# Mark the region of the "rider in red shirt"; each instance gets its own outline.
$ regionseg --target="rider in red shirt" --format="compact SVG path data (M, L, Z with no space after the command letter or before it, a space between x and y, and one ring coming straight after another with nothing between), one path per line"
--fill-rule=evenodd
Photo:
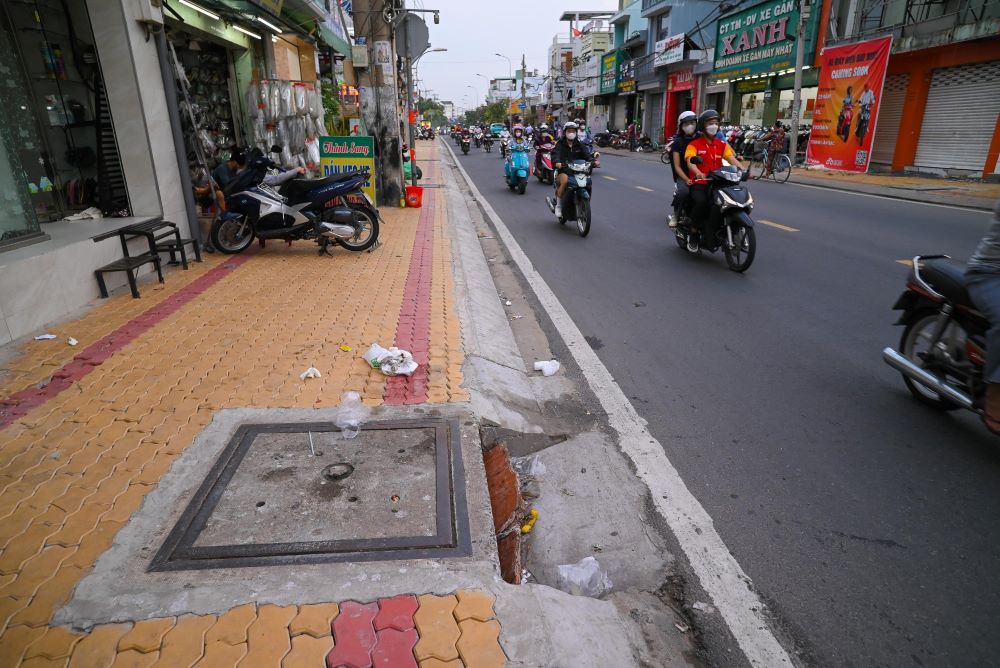
M694 180L690 190L691 216L694 224L702 229L702 240L707 248L715 245L715 225L710 216L710 190L708 185L707 174L722 167L724 160L742 170L743 166L728 143L717 137L720 117L717 111L710 109L699 115L699 125L703 133L688 144L685 153L685 159ZM690 163L695 156L701 157L702 163L697 165Z

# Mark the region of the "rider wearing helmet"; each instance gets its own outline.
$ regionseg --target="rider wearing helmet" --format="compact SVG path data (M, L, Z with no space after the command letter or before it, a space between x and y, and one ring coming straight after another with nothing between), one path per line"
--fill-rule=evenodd
M524 150L528 150L529 146L525 134L524 128L520 123L516 123L513 127L513 136L511 146L512 149L518 145L522 145Z
M670 153L674 176L675 186L672 204L675 214L668 217L668 227L673 228L677 226L677 209L683 205L687 199L692 181L684 156L687 146L697 135L697 115L691 111L683 111L678 118L677 133L669 140L668 149Z
M689 142L684 155L692 180L690 192L692 221L702 230L701 238L709 248L715 243L715 226L709 215L710 194L707 176L710 172L721 168L724 160L742 170L745 169L729 145L718 137L720 114L713 109L705 110L699 117L698 124L702 134ZM701 164L695 165L690 161L696 156L701 158ZM692 240L689 245L697 249L697 242Z
M534 134L535 160L535 168L537 172L541 166L541 147L546 144L554 144L556 140L547 124L544 123L539 126L538 131Z
M567 186L570 172L568 167L569 163L575 160L591 160L593 155L590 145L583 143L578 137L579 128L575 122L569 121L563 127L563 134L557 143L553 151L554 166L557 173L557 189L554 210L555 215L561 217L561 199Z
M592 143L592 137L589 128L587 127L585 119L581 118L576 119L574 121L578 127L579 138L585 143Z

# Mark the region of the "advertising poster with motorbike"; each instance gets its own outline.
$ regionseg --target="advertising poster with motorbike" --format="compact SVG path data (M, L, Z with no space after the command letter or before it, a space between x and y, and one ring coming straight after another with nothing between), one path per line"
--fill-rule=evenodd
M817 165L839 171L866 172L869 166L871 150L889 57L892 37L885 37L863 42L823 49L821 56L821 68L810 140L807 149L807 165Z
M361 169L369 169L371 176L375 176L375 164L374 139L370 136L322 136L320 140L320 162L324 176L328 176ZM361 188L373 202L376 200L373 177Z

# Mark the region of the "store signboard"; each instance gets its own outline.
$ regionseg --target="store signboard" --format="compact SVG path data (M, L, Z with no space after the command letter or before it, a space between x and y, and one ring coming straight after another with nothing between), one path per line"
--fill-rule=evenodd
M656 42L655 46L654 67L658 67L683 60L684 56L685 35L682 33Z
M617 85L617 89L619 93L633 93L636 91L635 72L635 59L623 59L618 62Z
M617 68L620 51L613 51L602 56L601 61L600 86L599 93L603 95L615 93L617 84Z
M812 118L812 130L807 150L807 164L820 165L833 170L853 172L867 172L882 93L882 89L887 70L892 40L891 36L841 46L824 48L821 54L821 68L815 105Z
M336 175L349 171L368 168L372 178L364 184L363 189L374 203L375 199L374 179L375 173L375 163L374 140L372 136L321 136L320 141L320 162L324 176ZM352 132L355 122L352 118Z
M356 44L352 46L352 58L353 66L357 68L369 68L368 51L367 46L362 44Z
M769 75L795 67L796 31L799 20L799 0L770 0L745 10L720 18L717 22L717 34L714 55L714 69L710 77L710 84L760 74ZM813 65L817 23L821 12L813 10L805 28L805 65Z
M667 91L672 92L676 92L695 89L696 81L692 68L669 73L667 79Z

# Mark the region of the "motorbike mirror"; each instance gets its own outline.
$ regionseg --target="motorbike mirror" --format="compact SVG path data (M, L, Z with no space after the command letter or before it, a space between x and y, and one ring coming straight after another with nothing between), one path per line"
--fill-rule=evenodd
M270 151L270 152L275 153L281 153L283 148L279 145L276 144L271 146Z
M699 156L695 156L690 159L690 163L695 165L699 165L704 163L703 159Z

